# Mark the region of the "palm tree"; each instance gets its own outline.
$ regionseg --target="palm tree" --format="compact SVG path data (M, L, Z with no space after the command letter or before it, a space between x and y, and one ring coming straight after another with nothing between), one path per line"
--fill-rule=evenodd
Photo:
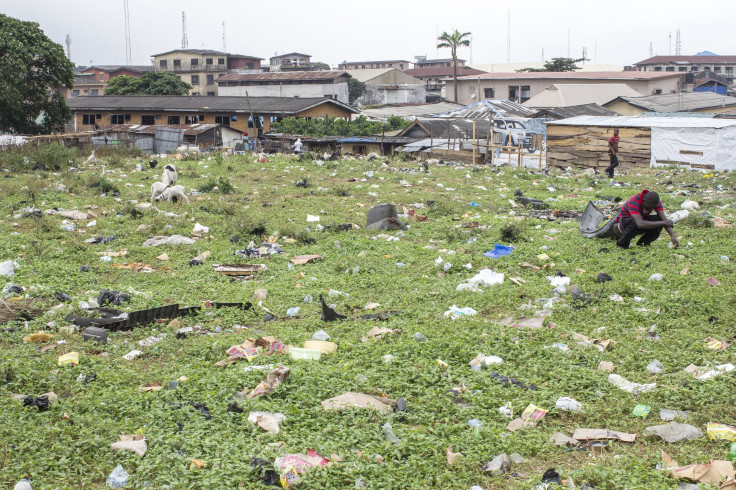
M453 64L454 96L454 100L457 104L458 98L457 75L457 48L460 46L469 46L470 42L469 38L471 34L470 32L461 33L456 29L449 35L446 31L436 39L439 41L436 48L450 48L452 56Z

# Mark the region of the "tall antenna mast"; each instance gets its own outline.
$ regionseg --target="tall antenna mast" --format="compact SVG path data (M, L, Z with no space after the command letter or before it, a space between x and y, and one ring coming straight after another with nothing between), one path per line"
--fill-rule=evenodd
M222 25L222 38L223 52L227 52L226 43L226 38L225 23L223 20Z
M584 46L582 52L582 63L584 66L586 59L587 61L587 47Z
M70 61L71 59L71 44L72 42L70 34L67 34L66 37L65 41L67 48L67 57Z
M650 58L654 56L653 53L653 44L654 43L650 42L649 52Z
M188 42L186 24L186 12L182 10L182 49L187 49L188 47Z
M124 0L125 29L125 38L126 60L126 64L130 65L132 62L132 54L130 36L129 8L129 0Z
M681 40L680 31L679 27L676 31L675 51L675 55L677 56L681 56Z
M508 10L508 15L507 36L507 63L511 63L511 33L510 14L510 10Z

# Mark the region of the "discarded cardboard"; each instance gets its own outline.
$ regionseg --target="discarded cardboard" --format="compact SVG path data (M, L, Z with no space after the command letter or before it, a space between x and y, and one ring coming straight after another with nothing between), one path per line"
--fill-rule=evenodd
M345 392L345 393L321 402L323 409L328 410L338 410L354 408L365 408L389 413L393 411L396 401L388 398L352 392Z
M572 438L578 441L605 440L618 440L624 442L628 442L632 443L635 442L636 434L632 434L604 429L577 428L574 432Z
M388 328L382 327L373 327L361 338L361 342L367 342L371 340L383 338L387 335L395 333L400 333L402 329L397 329L393 330Z
M736 484L734 480L736 476L732 462L720 460L712 460L708 463L704 464L693 464L685 466L681 466L668 454L661 450L663 462L672 475L679 479L688 480L701 483L711 483L715 484L722 490L736 490Z
M264 264L213 264L212 266L214 271L223 274L230 276L251 276L259 272L268 270L268 267Z
M321 259L321 255L303 255L299 256L291 257L290 262L293 264L298 265L302 265Z

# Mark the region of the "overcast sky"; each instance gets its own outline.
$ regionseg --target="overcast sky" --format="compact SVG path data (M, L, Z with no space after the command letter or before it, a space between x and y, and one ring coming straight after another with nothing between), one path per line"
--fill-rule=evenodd
M655 55L675 54L676 29L680 28L683 56L707 50L722 55L736 55L736 31L733 27L733 1L713 0L702 3L680 0L661 1L629 0L602 2L570 0L523 0L515 2L493 2L486 0L375 0L367 1L317 0L248 2L235 0L129 0L132 64L150 64L150 55L182 47L182 11L186 11L189 48L222 49L224 20L227 51L267 59L275 53L302 52L333 66L344 60L412 59L416 55L450 57L449 50L436 50L436 34L455 29L472 32L472 61L478 64L506 63L510 11L511 62L526 62L567 56L575 57L579 57L586 46L591 63L629 65L649 57L651 41ZM71 34L71 59L77 64L125 64L124 0L0 0L0 13L38 23L49 37L65 47L65 35ZM471 49L462 47L458 57L471 60Z

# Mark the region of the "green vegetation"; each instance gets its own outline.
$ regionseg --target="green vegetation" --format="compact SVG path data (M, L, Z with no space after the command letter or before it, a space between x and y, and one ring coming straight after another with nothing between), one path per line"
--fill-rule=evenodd
M449 48L451 51L451 57L453 61L454 100L457 104L458 98L457 73L457 49L462 46L469 47L471 32L460 33L456 28L452 33L443 32L437 39L438 43L436 48Z
M411 123L399 116L391 116L385 124L377 121L371 121L362 115L350 121L340 118L331 117L306 119L290 117L273 124L273 131L309 136L366 136L380 134L384 131L393 131L403 129Z
M64 100L64 90L73 88L73 64L66 58L63 48L49 39L39 27L38 23L21 21L0 13L0 131L9 131L24 134L39 134L62 130L64 125L71 117L71 112Z
M577 171L543 171L430 164L428 174L417 162L375 160L301 161L294 156L269 156L266 163L255 163L252 156L225 156L221 165L205 155L193 161L160 160L155 170L135 158L123 157L121 166L109 166L110 156L99 157L98 165L81 165L85 153L75 156L77 171L0 171L0 188L0 261L16 260L16 274L1 281L28 288L22 293L43 303L42 314L29 320L0 324L0 347L0 488L11 488L23 477L31 477L33 488L104 488L106 478L119 463L131 476L127 488L261 488L261 472L251 467L251 458L273 459L311 449L343 461L304 473L301 488L351 489L360 478L367 488L437 489L527 489L535 487L546 470L553 467L565 478L600 489L676 489L677 481L657 467L663 449L682 465L726 458L729 443L706 438L672 444L641 436L644 427L660 424L659 409L692 410L688 422L704 431L707 422L735 423L734 372L700 382L683 370L691 363L710 366L734 362L733 346L721 351L709 349L704 339L731 340L736 319L736 269L732 227L705 228L687 221L675 226L682 248L668 249L666 235L650 247L619 250L612 241L581 239L576 219L552 221L525 216L540 212L509 204L517 187L528 197L549 199L552 211L582 211L588 200L626 198L645 187L659 192L669 214L688 198L700 202L700 210L732 223L736 178L732 173L708 175L675 169L616 172L624 187L610 186L607 179ZM132 311L168 304L201 305L202 301L253 302L252 310L212 309L179 320L195 330L183 339L165 321L111 334L109 344L98 344L64 331L66 315L103 289L117 289L132 296L121 308ZM339 349L315 362L297 361L284 354L215 368L230 346L267 334L299 347L321 328L329 334ZM133 212L133 205L149 201L151 187L165 163L174 163L186 192L229 181L233 192L190 195L191 205L157 202L154 207ZM500 325L503 317L533 316L554 294L547 278L559 270L596 300L576 305L569 293L561 294L543 328L533 330ZM367 410L325 411L319 403L346 390L407 399L407 413L381 413ZM552 434L587 427L638 433L635 444L612 442L605 449L557 447L547 442ZM416 210L426 221L410 221L407 232L387 232L396 242L364 227L369 207L385 202ZM253 389L266 375L252 367L273 364L289 366L292 374L271 395L241 403L244 413L227 411L236 391ZM529 403L550 411L535 427L508 433L508 420L497 410L508 402L517 418ZM141 247L146 238L158 235L190 235L196 222L211 228L195 245ZM76 221L77 231L62 231L62 215L24 215L28 206L94 212L98 218ZM242 283L214 272L211 264L264 263L269 269ZM652 391L632 395L612 385L598 366L602 360L615 363L615 372L633 382L658 384ZM506 280L479 293L455 289L486 266L506 275ZM273 236L286 253L266 259L245 259L232 253ZM502 477L484 473L480 466L502 452L527 458ZM287 418L276 435L247 422L249 411L282 412ZM149 448L144 457L110 449L121 434L144 434ZM53 390L60 403L43 413L11 398L14 393L38 396ZM329 324L320 320L319 294L349 319ZM502 357L504 363L476 372L467 364L480 353ZM616 341L603 350L578 344L573 334ZM573 396L584 408L578 413L555 410L556 399ZM476 309L476 316L452 320L442 314L452 305ZM494 260L483 256L496 243L517 247L511 255ZM269 323L253 296L257 288L269 291L263 305L280 318ZM373 326L402 330L375 341L360 341ZM493 371L539 388L535 392L492 380ZM47 343L26 343L22 337L41 330L57 335ZM80 354L79 366L57 366L58 357L73 351ZM291 257L319 253L323 260L293 267ZM51 310L57 290L73 298L69 307ZM355 222L361 228L334 233L317 227ZM636 403L653 407L646 421L630 416ZM358 320L362 314L396 312L384 322ZM387 443L380 428L389 422L401 444ZM152 266L150 273L115 267L136 262ZM662 374L650 374L645 367L655 358L665 366ZM83 243L87 238L116 235L105 246ZM451 467L445 458L448 446L462 454ZM189 266L192 257L210 250L203 266ZM128 253L102 262L100 252L124 250ZM205 403L212 416L209 420L188 403ZM159 342L143 348L138 341L164 334ZM139 387L161 382L161 391L141 392ZM207 462L202 470L189 470L192 458ZM453 265L447 272L434 264L438 256ZM121 357L136 348L144 353L131 361ZM597 283L598 272L611 274L613 281ZM538 272L519 266L555 264ZM0 164L7 170L10 153L0 153ZM654 272L665 276L662 282L647 281ZM301 308L296 318L285 315L293 306ZM121 195L103 197L102 186ZM467 425L472 418L483 422L478 429ZM423 343L412 338L418 331L428 338ZM320 223L306 221L307 214L320 216ZM647 338L652 325L659 340ZM569 352L552 346L567 343ZM707 285L711 275L721 284ZM381 306L367 311L369 301Z
M181 80L174 72L152 72L144 73L140 79L134 77L123 75L112 78L108 83L105 89L105 95L109 96L118 95L187 95L192 88L192 86Z
M580 69L577 63L590 60L583 58L574 59L570 58L558 57L545 62L542 68L524 68L515 71L520 72L572 72Z

